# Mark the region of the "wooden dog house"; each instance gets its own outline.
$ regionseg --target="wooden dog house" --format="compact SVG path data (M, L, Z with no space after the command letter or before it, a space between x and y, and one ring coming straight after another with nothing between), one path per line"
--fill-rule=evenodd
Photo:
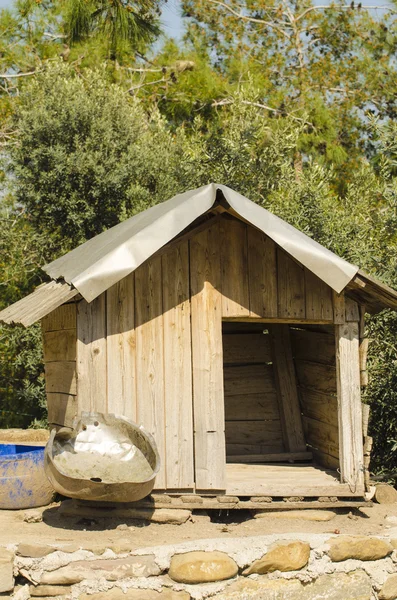
M387 307L397 309L397 293L350 265L286 223L225 186L212 184L177 196L110 229L45 267L52 280L1 313L3 322L28 324L42 320L49 423L70 426L75 415L84 410L122 414L143 425L156 439L162 463L155 488L172 494L229 495L244 497L362 497L365 489L362 417L360 385L366 385L366 342L363 331L364 312L375 313Z

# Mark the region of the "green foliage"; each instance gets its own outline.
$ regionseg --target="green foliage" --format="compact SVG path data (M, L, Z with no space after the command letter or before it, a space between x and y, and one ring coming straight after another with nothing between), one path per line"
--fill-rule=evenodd
M177 188L172 180L179 164L178 144L168 131L164 122L155 110L148 118L141 104L125 94L122 88L108 83L106 72L86 71L84 77L77 76L72 68L59 63L39 76L28 85L16 112L16 125L19 131L18 144L10 148L10 168L14 179L15 197L27 210L32 223L37 229L57 238L61 247L72 247L137 212L172 194Z
M37 325L27 329L20 327L9 327L0 325L0 427L28 427L34 419L45 419L46 411L42 358L40 326ZM21 298L42 281L39 267L51 253L51 241L33 229L24 211L17 209L3 197L0 213L0 310Z
M369 156L357 152L353 160L348 151L355 144L357 123L351 104L338 105L316 88L298 107L286 93L286 74L291 73L294 57L285 58L274 53L271 39L266 39L268 53L257 47L261 39L258 30L249 42L257 54L253 62L241 52L232 53L234 34L237 48L245 39L242 29L227 31L225 27L221 46L226 54L214 65L213 56L195 37L190 48L182 50L169 41L144 73L102 66L95 70L55 60L45 64L34 78L27 78L11 108L14 139L7 148L6 165L7 184L15 199L3 208L0 234L1 254L0 265L0 306L4 306L29 292L40 280L39 266L116 223L183 190L216 181L238 190L334 251L397 287L396 239L397 225L397 126L368 121L359 123ZM45 415L39 329L2 328L0 334L2 423L8 425L26 424ZM370 356L371 383L365 395L373 410L372 430L376 433L375 468L392 468L395 463L395 352L396 317L386 311L368 322L370 335L374 340ZM339 36L332 41L326 20L317 18L312 22L323 30L323 45L331 44L332 60L344 60L353 47L348 38L353 32L347 16L340 13L327 13ZM265 77L281 65L282 86ZM324 61L319 49L312 57L311 69ZM382 62L382 47L372 50L370 66L377 51ZM270 101L278 108L267 110L262 103ZM382 35L377 31L377 45ZM85 47L94 42L91 36Z
M89 38L99 40L107 45L109 56L112 60L119 59L128 48L133 51L142 50L159 34L158 15L160 13L159 4L156 0L66 0L66 5L64 11L64 25L70 45L83 41Z
M397 452L397 426L396 417L397 395L397 314L391 311L384 311L379 315L370 319L368 325L368 334L371 340L368 358L370 376L369 385L366 391L365 398L371 405L370 435L374 437L374 444L371 461L371 469L380 472L393 473L396 478Z
M28 427L35 419L43 421L46 416L46 407L44 377L42 360L41 331L40 325L38 324L26 329L19 327L12 328L0 325L0 401L1 405L0 414L0 427Z

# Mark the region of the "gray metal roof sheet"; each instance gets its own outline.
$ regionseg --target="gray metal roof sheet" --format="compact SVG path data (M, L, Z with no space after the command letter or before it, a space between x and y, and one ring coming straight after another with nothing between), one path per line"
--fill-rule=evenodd
M51 278L64 280L75 287L85 299L89 302L130 273L181 232L199 217L212 208L216 200L217 190L221 191L228 204L238 215L262 231L294 258L316 275L338 293L348 284L358 271L358 267L347 262L281 219L227 186L211 183L200 188L179 194L167 201L152 207L115 226L91 239L65 255L43 267Z

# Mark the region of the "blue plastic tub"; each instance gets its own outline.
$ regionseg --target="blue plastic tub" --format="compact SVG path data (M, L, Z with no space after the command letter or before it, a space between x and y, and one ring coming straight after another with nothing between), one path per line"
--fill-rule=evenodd
M30 508L47 505L51 502L54 496L54 491L45 474L44 467L44 446L34 446L18 444L0 444L0 509L15 509Z

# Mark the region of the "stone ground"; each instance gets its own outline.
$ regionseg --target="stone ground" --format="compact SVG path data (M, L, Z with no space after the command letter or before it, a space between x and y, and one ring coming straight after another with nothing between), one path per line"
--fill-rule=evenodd
M264 518L253 519L249 511L211 511L211 522L209 517L193 514L190 520L181 525L148 523L142 521L79 517L67 517L59 514L59 502L42 509L11 511L0 510L0 546L21 543L38 543L56 545L78 544L82 548L127 542L131 550L156 545L182 543L186 541L213 538L230 538L288 533L366 535L391 536L397 538L397 504L389 505L376 505L351 511L341 511L327 522L308 521L302 518L275 517L270 511ZM30 514L44 517L41 522L25 522L24 517Z

